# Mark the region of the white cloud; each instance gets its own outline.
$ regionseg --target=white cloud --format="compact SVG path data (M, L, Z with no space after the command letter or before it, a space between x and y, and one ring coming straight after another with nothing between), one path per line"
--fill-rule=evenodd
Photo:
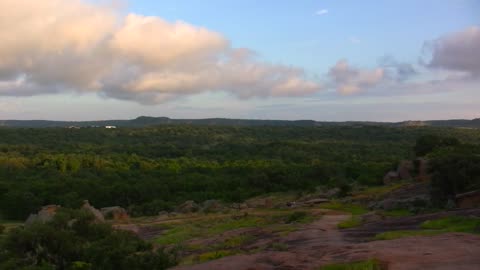
M45 0L41 1L19 0L1 0L0 5L0 79L0 95L21 96L66 92L93 92L103 96L154 104L187 95L210 91L223 91L242 98L258 97L307 95L320 90L320 86L308 78L303 69L272 64L260 61L247 49L232 48L228 39L219 33L183 22L169 22L157 17L149 17L136 14L124 15L114 7L107 7L78 0Z
M340 60L329 71L329 75L333 81L334 86L339 93L343 95L350 95L359 93L368 90L369 88L374 87L385 79L385 72L383 68L378 68L371 70L364 70L355 68L350 66L346 60Z
M330 12L329 11L328 9L321 9L317 11L316 14L316 15L323 16L321 15L325 15Z

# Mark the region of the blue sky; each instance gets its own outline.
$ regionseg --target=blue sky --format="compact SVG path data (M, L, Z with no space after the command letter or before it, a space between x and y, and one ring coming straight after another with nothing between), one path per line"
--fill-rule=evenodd
M129 4L130 10L142 14L162 17L171 21L182 20L223 33L231 40L234 46L252 48L264 58L270 61L302 66L313 72L324 72L340 58L346 58L358 65L375 65L379 57L387 54L392 55L404 61L416 61L425 41L435 39L444 34L480 24L480 1L470 0L456 0L446 1L432 0L380 1L376 0L354 1L306 1L270 0L260 1L252 0L232 1L218 0L214 1L196 0L154 1L136 0ZM326 14L317 16L319 10L328 10ZM352 38L361 41L358 43L352 42Z
M122 71L112 68L120 65L112 60L99 61L98 66L109 65L106 76L79 83L83 78L70 79L71 74L83 73L84 69L44 72L41 63L22 66L26 59L51 61L57 66L71 61L78 66L103 58L96 55L98 47L76 57L59 58L57 54L41 51L41 58L34 46L43 42L19 37L26 34L18 31L12 34L15 46L30 49L14 54L12 62L0 67L0 118L84 120L114 118L131 118L141 115L164 116L175 118L192 118L215 117L286 119L399 121L410 119L479 118L480 78L477 66L466 63L479 56L465 54L480 51L480 1L473 0L373 1L294 1L278 0L252 1L189 0L155 1L135 0L121 5L112 12L104 12L105 1L82 2L71 9L71 2L41 14L34 7L29 11L41 18L56 16L55 10L79 10L79 16L92 17L93 10L106 18L113 12L117 26L110 26L101 19L99 25L85 26L88 33L105 28L98 43L119 33L124 33L113 58L122 59ZM165 35L178 36L177 21L185 22L189 29L203 29L209 33L189 35L186 41L175 40L165 46L161 43ZM193 52L178 54L184 58L165 64L165 56L147 55L157 50L174 50L199 44ZM142 33L141 37L132 37L132 32L122 32L122 25L130 14L137 14ZM235 57L238 48L246 48L256 55L252 59L237 61ZM62 52L74 49L68 32L64 38L70 42L56 44ZM398 77L399 66L411 68L412 72L406 79ZM250 80L249 66L264 71L260 77ZM218 73L219 78L213 81L201 67ZM139 73L127 81L117 82L132 70ZM147 16L160 19L154 26L146 26ZM193 74L197 85L181 84ZM423 49L431 41L438 45L434 51ZM37 31L44 31L47 38L53 23ZM380 60L386 56L391 60L388 67ZM228 63L219 70L218 63L224 60ZM151 40L155 40L149 48L141 48L143 44L150 44ZM6 12L16 4L2 8ZM158 77L169 77L159 83ZM461 59L452 64L450 58ZM272 81L261 77L276 78ZM10 85L19 88L12 91ZM230 69L229 64L239 69ZM45 5L52 0L44 0ZM62 72L66 74L64 83Z

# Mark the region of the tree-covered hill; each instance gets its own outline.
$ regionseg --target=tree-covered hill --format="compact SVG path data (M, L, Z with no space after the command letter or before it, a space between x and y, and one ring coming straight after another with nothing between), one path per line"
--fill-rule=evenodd
M152 117L142 116L135 119L127 120L113 120L91 121L59 121L37 120L0 120L0 126L7 127L39 128L54 127L103 127L107 126L126 127L147 127L163 125L184 125L217 126L245 126L249 127L258 126L298 126L303 127L326 126L388 126L393 127L416 126L446 127L467 128L480 128L480 118L471 120L460 119L450 120L411 121L397 122L374 122L358 121L336 122L331 122L307 120L297 120L293 121L285 120L265 120L243 119L212 118L204 119L173 119L166 117Z

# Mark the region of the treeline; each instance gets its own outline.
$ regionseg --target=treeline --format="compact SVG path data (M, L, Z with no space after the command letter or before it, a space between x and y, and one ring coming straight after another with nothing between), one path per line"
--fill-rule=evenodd
M218 199L230 202L241 201L250 197L270 192L285 191L308 191L322 185L338 186L339 184L355 182L365 185L373 185L381 183L384 173L396 165L399 160L414 157L413 148L417 137L433 133L456 137L461 141L480 142L480 137L475 130L459 129L365 127L231 127L189 126L162 126L153 128L108 130L100 129L85 129L73 130L60 128L38 129L0 129L0 219L23 219L43 205L54 204L75 208L86 198L98 207L118 205L129 209L132 215L153 215L162 210L169 210L181 202L188 200L204 201L210 199Z

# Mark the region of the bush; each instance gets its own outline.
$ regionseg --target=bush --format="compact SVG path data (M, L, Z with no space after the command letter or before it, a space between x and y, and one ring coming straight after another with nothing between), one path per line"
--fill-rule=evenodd
M39 223L13 229L8 232L0 248L0 269L74 269L78 270L97 269L113 270L142 269L165 269L175 264L163 251L153 251L152 245L140 239L132 233L125 231L114 230L109 224L95 224L93 215L85 211L77 210L61 209L51 222L45 224ZM40 264L42 268L38 268Z

